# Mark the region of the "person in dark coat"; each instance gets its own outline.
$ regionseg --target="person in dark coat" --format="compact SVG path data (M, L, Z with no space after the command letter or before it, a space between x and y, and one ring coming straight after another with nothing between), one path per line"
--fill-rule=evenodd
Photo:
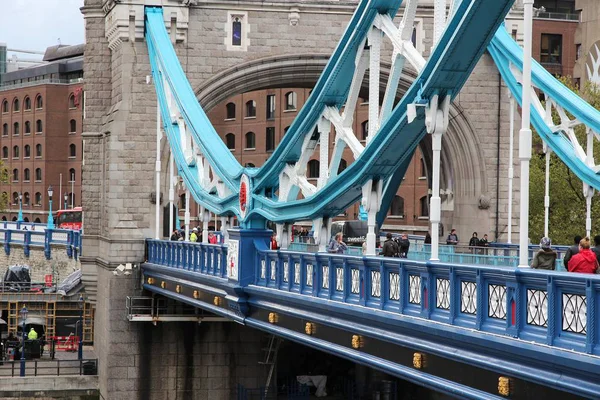
M448 235L446 243L448 245L458 245L459 241L458 237L456 233L456 229L452 229L450 234Z
M386 235L386 240L384 243L382 250L382 255L385 257L397 257L398 255L398 247L397 243L393 240L392 235L389 231Z
M594 242L595 246L591 249L595 254L599 263L600 263L600 235L596 235L594 238Z
M551 245L551 241L549 237L543 237L540 243L540 249L535 255L532 262L531 268L536 269L555 270L555 264L557 256L556 252L552 250Z
M565 254L563 262L564 267L568 270L568 264L571 258L575 255L579 253L579 245L582 238L582 237L578 235L574 237L574 245L568 248Z
M424 244L431 244L431 236L429 232L427 232L424 239Z
M410 246L410 242L407 234L402 234L401 238L398 241L398 249L399 257L402 258L407 258L407 256Z

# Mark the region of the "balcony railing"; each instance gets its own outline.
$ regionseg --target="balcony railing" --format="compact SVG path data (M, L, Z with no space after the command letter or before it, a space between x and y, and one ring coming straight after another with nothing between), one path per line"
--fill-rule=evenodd
M13 246L22 247L26 257L29 257L30 253L31 247L43 247L46 258L50 260L53 246L64 246L68 257L77 259L81 252L81 232L76 230L56 229L47 229L45 225L40 224L9 222L0 223L0 242L4 247L5 253L9 255Z
M550 19L555 20L574 21L576 22L580 20L580 16L579 13L565 13L541 11L534 12L534 18L539 19Z

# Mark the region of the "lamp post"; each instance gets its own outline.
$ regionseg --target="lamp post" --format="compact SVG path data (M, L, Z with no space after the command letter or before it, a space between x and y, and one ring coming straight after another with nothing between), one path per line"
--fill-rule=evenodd
M52 213L52 203L53 189L51 185L48 187L49 205L49 212L47 224L47 229L54 229L55 227L53 218Z
M84 299L82 294L80 294L78 302L78 306L80 311L79 328L78 333L79 338L78 349L78 360L82 361L83 351L83 315L84 303Z
M66 210L68 207L68 195L66 192L64 195L64 209Z
M18 195L19 201L19 211L18 215L17 222L23 222L22 204L22 194L20 191Z
M22 320L22 345L20 363L20 376L23 377L25 376L25 350L26 320L28 315L28 311L26 307L24 305L20 312Z

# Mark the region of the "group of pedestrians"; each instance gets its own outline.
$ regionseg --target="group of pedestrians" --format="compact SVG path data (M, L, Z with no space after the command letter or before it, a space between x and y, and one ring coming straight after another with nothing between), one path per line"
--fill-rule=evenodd
M591 247L591 242L588 236L583 238L580 235L574 237L574 244L567 249L563 261L564 266L569 272L582 273L600 273L600 235L594 236L594 247ZM537 269L556 270L556 260L558 256L557 252L553 250L550 238L544 236L540 243L540 249L534 256L531 267Z
M410 246L410 242L406 233L402 234L399 238L394 238L391 233L386 233L386 240L383 245L382 250L382 255L385 257L392 257L407 258Z
M177 229L173 231L170 237L170 241L186 241L185 232L185 227L182 226L181 229ZM197 242L201 241L201 236L197 227L193 227L191 231L189 237L189 242ZM218 240L217 236L212 232L208 232L208 244L217 244Z

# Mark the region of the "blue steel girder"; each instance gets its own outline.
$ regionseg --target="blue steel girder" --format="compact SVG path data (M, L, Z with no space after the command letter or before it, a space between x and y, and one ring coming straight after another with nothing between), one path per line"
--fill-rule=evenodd
M531 107L531 121L537 133L542 139L578 178L595 189L600 190L600 178L596 167L590 164L578 154L577 150L564 131L560 126L550 127L544 116L535 107ZM573 116L575 121L583 124L597 134L600 133L600 112L570 90L543 68L540 64L533 60L532 67L532 84L558 105ZM511 65L516 68L522 73L523 63L523 51L502 27L497 32L489 47L489 51L510 91L517 101L521 104L523 87L511 69Z
M512 0L484 0L466 1L461 2L423 70L387 119L383 121L379 132L357 160L326 186L309 198L282 203L258 195L265 186L272 183L275 177L273 163L289 161L273 156L259 172L255 189L255 205L253 211L271 220L279 222L314 218L320 216L337 215L362 196L362 186L370 179L391 179L398 182L405 173L415 149L426 133L424 121L424 111L420 110L416 119L409 125L406 114L407 105L418 99L428 99L435 94L455 96L468 78L512 4ZM289 130L302 123L312 115L318 116L322 109L315 106L319 100L317 96L313 102L309 101ZM398 188L388 184L389 189L384 196L384 204L388 204ZM317 84L341 75L334 73L331 77L324 73ZM347 48L351 55L355 55L356 49ZM349 68L343 61L339 62L345 68ZM355 58L350 57L352 67ZM286 154L296 154L290 151Z

